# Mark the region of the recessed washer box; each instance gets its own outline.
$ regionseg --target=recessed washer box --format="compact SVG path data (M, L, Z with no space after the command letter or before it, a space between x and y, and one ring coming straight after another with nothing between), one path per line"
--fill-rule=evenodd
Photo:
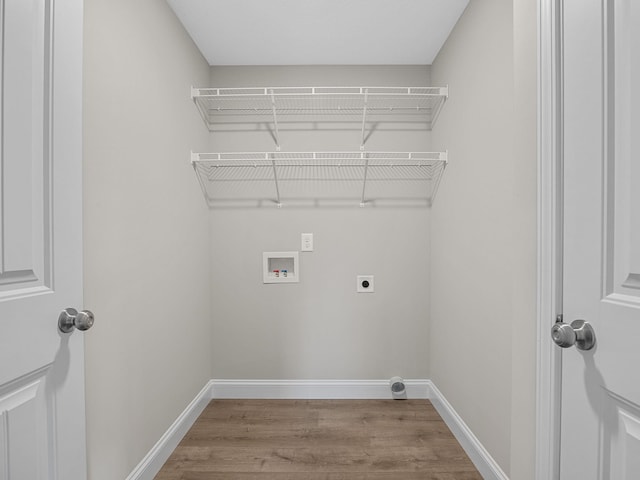
M263 283L299 283L299 251L290 251L288 252L263 252Z

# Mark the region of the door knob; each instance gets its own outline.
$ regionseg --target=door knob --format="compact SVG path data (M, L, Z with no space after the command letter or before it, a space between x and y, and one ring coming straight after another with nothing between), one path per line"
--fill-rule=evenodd
M571 347L575 344L578 349L583 350L591 350L595 344L595 332L589 323L582 319L575 320L569 324L563 322L562 317L559 316L557 322L553 326L551 330L552 340L559 346L563 348Z
M58 319L58 326L60 331L64 333L69 333L76 329L83 331L85 331L92 327L94 323L94 316L92 312L87 310L84 310L80 312L73 308L67 308L61 312Z

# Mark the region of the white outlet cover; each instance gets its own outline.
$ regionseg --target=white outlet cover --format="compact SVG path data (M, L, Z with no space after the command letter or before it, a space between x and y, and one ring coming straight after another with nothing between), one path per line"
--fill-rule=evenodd
M357 275L357 293L374 293L374 275ZM369 282L367 287L363 286L363 282Z

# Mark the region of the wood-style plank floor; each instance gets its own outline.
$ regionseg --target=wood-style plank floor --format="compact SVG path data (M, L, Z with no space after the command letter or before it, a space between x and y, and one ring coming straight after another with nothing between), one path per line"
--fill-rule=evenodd
M480 475L428 400L212 400L157 475L155 480L398 480L483 480Z

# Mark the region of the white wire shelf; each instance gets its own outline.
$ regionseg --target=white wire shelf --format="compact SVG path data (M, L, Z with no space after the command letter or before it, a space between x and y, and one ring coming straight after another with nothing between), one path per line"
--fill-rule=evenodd
M295 121L322 119L335 122L342 121L355 123L361 131L361 146L365 144L367 125L378 122L400 122L421 123L428 131L432 128L448 95L448 87L271 87L249 88L192 88L191 96L209 129L214 132L218 125L232 123L265 123L265 115L273 128L277 148L279 148L279 130L283 125L285 118Z
M447 162L447 152L262 152L240 153L192 153L191 161L200 183L206 200L210 207L237 204L273 204L281 207L283 202L291 205L352 204L359 202L360 206L390 204L408 204L431 205Z

